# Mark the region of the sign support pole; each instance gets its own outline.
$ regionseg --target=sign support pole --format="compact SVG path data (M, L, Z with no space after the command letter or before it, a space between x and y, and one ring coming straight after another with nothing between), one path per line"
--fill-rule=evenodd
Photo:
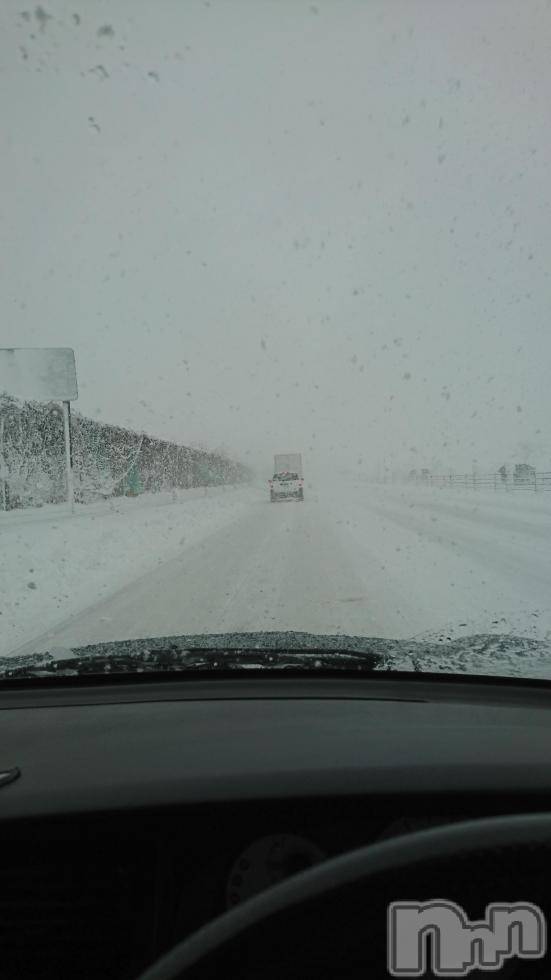
M7 511L7 492L5 475L4 470L5 465L4 452L4 425L5 423L4 416L3 413L0 417L0 465L2 468L1 480L2 490L2 507L3 511Z
M66 467L67 485L67 500L70 506L72 514L74 512L74 486L72 452L71 427L71 422L70 401L63 401L64 438L65 444Z

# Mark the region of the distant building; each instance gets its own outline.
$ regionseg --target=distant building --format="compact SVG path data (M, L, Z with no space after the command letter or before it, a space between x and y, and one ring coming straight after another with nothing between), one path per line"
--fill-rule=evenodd
M536 471L534 467L525 463L520 464L516 464L514 468L513 481L515 485L531 484L532 486L535 482L536 476Z

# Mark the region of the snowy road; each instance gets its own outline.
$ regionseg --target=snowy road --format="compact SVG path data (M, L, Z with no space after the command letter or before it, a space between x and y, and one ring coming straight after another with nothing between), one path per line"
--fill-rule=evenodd
M304 502L269 503L264 489L250 489L209 531L173 550L168 558L98 602L42 634L35 628L29 635L33 643L18 646L17 652L115 639L185 633L294 629L325 633L339 632L394 638L447 635L454 637L478 632L513 633L540 639L551 637L551 495L499 495L375 486L356 484L310 492ZM173 540L180 540L177 509L171 517Z

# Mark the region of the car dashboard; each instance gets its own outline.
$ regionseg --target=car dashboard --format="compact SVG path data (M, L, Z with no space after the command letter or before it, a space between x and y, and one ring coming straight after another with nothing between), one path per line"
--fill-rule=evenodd
M3 980L24 977L135 978L164 951L218 915L289 876L323 860L389 836L470 817L548 809L551 786L551 693L545 685L457 680L443 677L233 677L229 678L181 679L5 687L0 693L0 770L18 766L21 776L0 788L0 828L3 858L0 874L0 940Z

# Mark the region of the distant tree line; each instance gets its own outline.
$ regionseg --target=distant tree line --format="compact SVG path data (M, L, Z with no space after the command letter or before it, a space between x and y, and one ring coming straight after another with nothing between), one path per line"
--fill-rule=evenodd
M150 437L132 430L99 422L73 412L71 422L75 499L83 504L105 496L135 495L144 491L155 492L174 489L240 483L250 479L249 469L220 452L209 452ZM0 394L0 508L9 509L64 501L66 494L63 419L59 405L31 402L20 402L5 394Z

